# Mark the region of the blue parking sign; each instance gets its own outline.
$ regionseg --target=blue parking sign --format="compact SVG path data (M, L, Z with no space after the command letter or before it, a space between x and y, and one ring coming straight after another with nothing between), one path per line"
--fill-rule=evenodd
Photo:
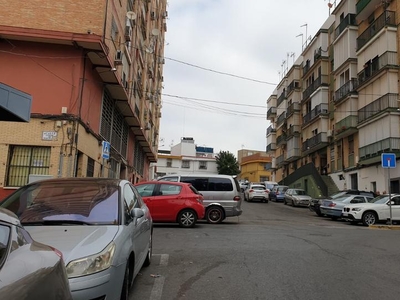
M102 141L102 158L105 159L109 159L110 157L110 143L106 141Z
M385 168L396 168L396 154L394 153L382 153L381 155L381 159L382 167Z

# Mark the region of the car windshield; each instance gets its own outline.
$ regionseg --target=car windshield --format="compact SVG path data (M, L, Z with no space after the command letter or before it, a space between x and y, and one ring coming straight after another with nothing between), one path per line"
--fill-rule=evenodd
M384 204L389 200L389 196L387 195L380 195L382 196L378 196L373 199L369 201L369 203L380 204Z
M119 198L119 189L115 184L111 185L105 181L60 181L56 183L52 182L43 182L24 187L8 197L1 205L15 213L20 218L22 225L47 224L57 225L72 224L83 224L94 225L103 224L107 225L118 224Z

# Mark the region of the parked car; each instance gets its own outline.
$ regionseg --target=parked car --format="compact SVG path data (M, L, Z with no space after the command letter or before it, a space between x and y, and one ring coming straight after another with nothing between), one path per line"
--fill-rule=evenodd
M282 185L277 185L270 191L269 195L269 199L272 201L278 202L282 202L284 201L284 197L286 190L290 187Z
M272 190L274 187L280 185L276 182L272 181L264 181L263 184L264 184L266 188L268 193L271 191L272 191Z
M205 209L203 205L203 196L190 184L186 183L163 181L148 181L135 184L135 186L148 207L152 216L153 222L176 222L182 227L194 227L198 219L203 219L205 214Z
M245 190L244 195L244 200L247 201L251 202L255 200L258 200L262 202L268 203L269 197L268 198L268 193L264 185L257 183L250 183L247 189Z
M354 189L348 189L350 190L346 190L340 191L327 197L315 198L311 199L309 207L310 210L314 212L319 216L324 216L321 212L320 207L324 200L329 200L341 197L347 195L363 195L371 197L375 197L377 196L374 192L368 191L362 191Z
M320 208L321 213L329 217L334 220L340 218L342 213L343 207L349 204L364 203L368 203L374 198L370 196L358 195L346 195L344 196L329 200L324 200L321 205Z
M189 174L181 175L176 174L172 175L167 175L157 179L163 181L184 182L189 183L193 186L203 195L204 199L203 204L206 211L205 218L208 222L213 224L220 223L226 218L229 217L239 216L243 213L241 209L242 197L238 181L235 176L212 174Z
M284 195L284 204L290 204L293 206L303 206L308 207L310 199L311 201L311 196L307 195L306 191L304 189L290 188L288 189L287 189Z
M72 296L74 300L93 299L120 299L127 300L129 296L129 291L133 281L143 265L149 265L151 261L152 247L152 220L149 210L136 189L129 181L117 179L97 178L59 178L34 182L22 187L6 198L0 205L14 212L19 218L22 224L35 240L60 250L64 258ZM36 299L48 299L45 297Z
M342 218L354 224L361 222L366 226L373 225L379 222L386 222L390 217L390 204L392 207L392 221L400 221L400 194L395 194L391 195L391 205L388 194L376 197L367 203L363 203L351 204L344 206L342 213Z
M245 189L248 187L249 183L246 179L246 181L241 180L240 182L239 180L239 184L241 192L244 193Z
M33 240L30 235L22 226L17 216L10 211L4 208L0 208L0 299L24 299L28 300L45 299L53 300L64 299L72 299L65 267L61 252L56 249Z

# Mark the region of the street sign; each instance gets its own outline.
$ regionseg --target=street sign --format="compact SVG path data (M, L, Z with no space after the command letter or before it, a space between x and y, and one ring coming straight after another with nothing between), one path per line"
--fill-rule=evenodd
M109 159L110 157L110 143L106 141L102 141L102 158L105 159Z
M382 153L381 156L381 160L382 168L396 168L396 154L394 153Z

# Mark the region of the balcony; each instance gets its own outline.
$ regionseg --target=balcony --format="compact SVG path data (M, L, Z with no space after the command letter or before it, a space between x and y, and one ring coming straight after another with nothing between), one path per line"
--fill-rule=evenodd
M296 112L299 112L300 110L300 103L296 102L290 104L286 111L287 118L289 117Z
M272 107L268 109L267 114L267 120L273 120L276 116L277 112L277 108L276 107Z
M303 92L303 101L307 99L315 90L321 86L328 86L329 84L329 79L327 75L322 75L319 77L306 88Z
M286 156L287 155L283 154L279 156L276 159L276 165L279 167L283 165L287 164L287 162L285 162Z
M314 50L314 61L316 61L322 57L327 57L323 55L323 53L327 53L327 51L323 51L321 46L320 48L319 46L319 48Z
M385 152L400 152L400 138L390 137L392 138L387 138L365 146L360 148L359 149L359 156L360 158L359 163L364 164L379 162L381 159L381 154Z
M286 144L286 137L287 137L285 133L284 133L280 135L279 135L276 140L276 145L279 146Z
M273 125L271 125L267 128L266 135L267 136L271 134L276 133L276 129L271 126Z
M310 59L309 61L308 59L303 67L303 76L310 70L311 66Z
M266 153L274 153L276 149L276 143L271 143L267 145L266 149Z
M287 151L286 161L289 162L293 161L300 158L301 156L301 152L300 148L292 148Z
M328 104L324 103L322 103L318 105L312 110L310 112L303 116L303 126L304 126L311 122L316 118L321 115L328 115Z
M358 131L357 130L358 116L354 115L349 115L335 124L335 139L339 139L345 137L354 133Z
M359 73L358 74L358 86L360 86L372 78L382 70L382 69L387 68L398 68L397 61L397 52L387 51L380 56L373 59L369 61L364 65L364 69Z
M338 104L339 103L348 96L353 94L354 95L358 94L356 90L358 86L358 80L354 78L348 81L337 90L335 92L335 96L334 100L335 104Z
M361 49L370 40L382 29L388 26L391 26L396 27L395 18L395 12L393 11L386 11L383 13L376 19L372 23L363 33L361 33L357 39L357 51Z
M292 136L296 134L300 134L301 130L301 129L300 125L293 125L289 127L287 131L287 137L288 137Z
M399 104L398 99L399 95L394 93L389 93L377 99L371 103L358 110L358 124L359 124L383 112L392 110L396 112L399 107Z
M287 96L293 91L297 89L300 89L300 82L298 80L294 80L288 85L287 90Z
M286 98L286 94L284 90L281 95L278 97L277 102L277 107L279 107L279 106Z
M347 14L346 16L335 29L335 39L339 38L338 37L347 27L352 26L357 26L356 17L356 15L354 14Z
M302 151L304 155L315 151L325 147L328 145L328 139L327 134L326 132L322 132L306 140L302 145Z
M284 123L285 120L286 122L286 112L284 112L286 111L282 112L279 116L277 120L277 126L279 126Z

